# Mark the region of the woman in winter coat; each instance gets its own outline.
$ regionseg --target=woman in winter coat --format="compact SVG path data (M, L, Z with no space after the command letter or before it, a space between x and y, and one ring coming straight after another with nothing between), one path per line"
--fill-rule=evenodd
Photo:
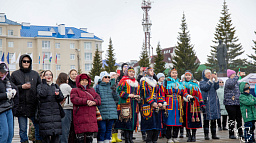
M182 84L177 76L178 76L177 70L174 68L173 68L169 71L169 75L164 82L165 94L165 100L167 103L166 112L168 113L165 117L165 123L167 127L167 131L166 133L168 141L167 142L169 143L174 142L178 142L177 138L178 136L179 128L182 127L183 119L183 97L187 98L188 94L186 90Z
M12 110L14 103L13 105L13 100L16 94L17 89L16 86L9 81L9 78L7 78L8 72L9 71L6 64L2 62L0 62L0 142L3 143L11 143L14 133L13 114Z
M101 104L102 105L98 106L100 113L102 117L102 121L98 121L98 128L99 128L97 140L98 140L98 143L109 143L109 142L111 138L111 133L112 127L116 119L117 120L118 118L117 113L117 109L115 101L118 101L119 99L117 93L116 95L116 90L115 88L111 88L112 86L110 83L110 74L105 71L104 71L100 73L100 75L101 79L99 80L98 84L95 88L96 92L100 95L101 99Z
M144 75L141 79L140 86L140 95L142 98L142 105L141 110L142 108L141 115L141 131L146 131L147 136L146 138L146 142L149 143L151 142L156 143L158 139L159 132L161 129L161 114L159 111L160 108L163 108L164 96L163 98L164 92L163 88L161 88L161 90L157 93L156 85L157 87L157 82L153 77L154 73L153 68L149 67L144 71Z
M221 79L219 79L219 89L217 90L217 94L219 98L220 105L220 109L222 118L222 123L221 122L221 118L217 120L218 122L219 130L228 130L226 127L227 121L227 117L228 113L227 112L224 103L223 105L224 97L224 81ZM222 128L221 129L221 124L222 124Z
M80 143L84 143L86 137L86 143L92 143L93 141L93 134L94 132L98 132L98 127L96 115L96 106L102 105L101 104L101 100L100 96L96 93L94 89L90 87L91 82L91 78L86 74L81 74L76 77L76 84L77 88L73 88L71 91L71 100L73 104L73 119L74 127L77 138L77 142Z
M183 81L183 85L184 85L189 95L188 96L183 98L185 102L184 103L184 119L183 126L186 127L188 138L187 142L196 142L196 132L198 128L202 128L202 124L201 113L204 112L206 107L205 107L199 86L198 87L197 81L193 79L193 75L191 71L187 70L185 73L185 81ZM191 133L191 129L192 131L192 136Z
M228 113L229 119L228 123L229 125L229 138L232 139L236 139L235 135L234 137L234 131L233 131L235 124L235 120L237 123L237 127L240 138L241 137L243 136L242 129L243 128L239 128L242 126L242 118L240 108L240 104L239 99L240 93L239 89L238 80L240 75L239 71L236 76L236 72L232 70L228 69L227 71L227 75L229 79L226 80L226 82L224 90L224 104Z
M43 75L44 79L42 79L42 83L38 85L37 90L37 91L39 98L39 109L38 114L39 112L39 130L40 134L43 138L42 142L45 143L55 143L59 142L59 137L62 133L61 117L60 110L60 103L64 98L62 93L59 89L59 86L53 83L53 75L51 71L50 70L46 70Z
M119 83L117 90L118 95L120 96L117 109L119 118L115 124L115 128L124 130L125 142L126 143L133 143L132 139L133 135L133 131L134 131L137 125L137 119L139 111L139 107L138 103L140 95L139 86L139 84L134 77L135 73L134 68L130 67L126 70L126 71L123 77ZM127 108L129 111L128 115L124 112Z
M211 125L211 129L212 139L219 139L216 134L216 119L219 119L221 115L220 114L220 109L219 100L216 91L217 90L219 89L219 82L216 74L212 74L210 70L208 69L207 69L203 71L202 74L203 81L200 81L200 87L204 103L206 107L206 111L204 115L204 128L205 140L209 140L210 139L208 133L209 135L209 121Z
M60 73L56 81L56 83L60 88L64 97L64 99L61 103L63 107L65 113L65 117L62 118L62 135L60 137L60 142L63 143L68 143L68 138L71 124L72 118L73 105L70 98L70 93L72 89L67 83L68 81L68 75L65 73Z

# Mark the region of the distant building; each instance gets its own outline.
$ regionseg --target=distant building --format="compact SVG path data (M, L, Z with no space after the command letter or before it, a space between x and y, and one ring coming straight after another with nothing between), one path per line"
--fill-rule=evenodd
M4 13L0 13L0 54L1 58L4 52L5 63L7 61L6 59L8 52L10 61L9 65L10 71L13 71L19 69L18 63L11 63L11 59L17 59L19 54L24 54L26 53L32 56L33 62L33 70L37 71L40 69L47 70L51 70L56 78L60 72L67 72L71 69L78 69L78 64L80 67L81 71L87 73L91 70L92 66L93 58L96 48L98 48L102 57L102 44L103 40L96 36L92 33L87 32L87 28L66 27L65 24L60 24L57 26L42 26L30 25L30 23L23 23L21 24L8 19ZM79 64L78 62L78 53L79 55ZM51 63L50 60L51 55L52 57ZM55 62L57 56L57 64ZM40 61L38 60L40 55ZM44 57L44 63L42 62Z

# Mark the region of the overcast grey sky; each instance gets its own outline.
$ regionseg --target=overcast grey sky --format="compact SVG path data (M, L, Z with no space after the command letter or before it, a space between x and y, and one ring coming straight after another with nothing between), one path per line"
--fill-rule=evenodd
M141 4L142 0L0 0L0 13L6 13L7 18L19 22L29 22L33 25L37 25L52 26L63 23L67 26L82 28L88 28L88 32L91 32L104 40L103 47L104 51L107 49L110 37L112 38L113 44L115 50L117 62L125 62L131 60L138 60L140 55L141 49L143 42L144 35L141 23L143 12L141 8ZM221 15L223 0L154 0L152 4L152 8L149 13L152 23L151 45L155 48L159 41L162 48L175 46L177 42L177 38L181 22L182 14L184 12L186 16L188 28L191 36L191 44L193 44L197 55L202 63L205 63L208 55L210 51L210 47L213 43L215 28ZM226 0L233 23L237 30L236 34L245 51L242 58L253 52L252 48L253 44L252 40L256 40L256 36L253 31L256 31L256 0ZM104 58L107 52L104 52Z

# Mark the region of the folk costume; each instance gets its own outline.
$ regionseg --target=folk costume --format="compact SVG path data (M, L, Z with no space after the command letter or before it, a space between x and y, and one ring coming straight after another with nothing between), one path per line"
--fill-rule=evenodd
M138 105L139 98L133 98L129 97L130 94L139 95L140 95L140 88L139 84L134 77L129 77L128 74L129 71L134 71L134 68L130 67L126 70L126 71L122 79L120 81L117 90L118 95L120 96L117 108L118 114L118 119L115 124L115 129L119 129L124 130L125 142L126 143L133 143L132 139L133 135L133 132L136 128L138 119L139 107L139 103Z
M185 79L186 80L182 82L186 89L188 94L189 94L186 99L186 97L183 98L185 102L184 102L183 106L184 112L183 120L184 118L183 126L187 128L186 129L188 137L188 142L195 142L196 140L196 129L201 128L202 128L201 110L199 109L201 109L205 110L205 106L203 102L203 100L200 89L198 85L196 80L193 79L193 75L190 71L186 71L185 74L186 75L190 75L192 78L192 80L188 81ZM191 134L191 128L192 130L192 137ZM190 98L190 101L187 99Z
M165 92L165 100L167 103L166 111L167 113L165 117L166 119L165 123L167 127L167 136L168 142L172 142L177 140L176 139L178 135L179 128L182 126L183 120L183 97L187 97L188 95L187 91L177 77L176 79L175 79L171 77L171 72L174 71L178 71L174 68L170 70L169 75L164 82Z
M159 91L158 94L156 89L157 83L157 81L149 74L149 70L154 70L151 68L147 68L144 72L144 77L141 78L140 87L140 94L142 99L141 120L141 131L146 131L147 135L146 142L149 143L151 142L156 143L158 138L159 130L161 130L161 113L159 112L159 108L154 108L153 105L155 103L162 103L164 102L163 91Z

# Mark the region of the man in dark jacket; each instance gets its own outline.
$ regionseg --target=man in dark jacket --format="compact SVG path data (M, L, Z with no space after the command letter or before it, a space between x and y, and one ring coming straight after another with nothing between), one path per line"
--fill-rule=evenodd
M27 128L27 120L29 117L32 121L35 127L35 132L36 142L40 142L41 138L39 134L39 126L38 124L34 122L35 112L37 105L38 102L37 97L37 86L41 83L41 79L39 75L36 71L32 70L32 60L30 56L26 54L25 54L20 57L19 61L19 65L20 69L13 72L11 76L11 81L18 87L19 95L19 103L14 104L18 104L14 110L15 112L14 116L18 117L19 127L20 142L24 143L28 143Z

